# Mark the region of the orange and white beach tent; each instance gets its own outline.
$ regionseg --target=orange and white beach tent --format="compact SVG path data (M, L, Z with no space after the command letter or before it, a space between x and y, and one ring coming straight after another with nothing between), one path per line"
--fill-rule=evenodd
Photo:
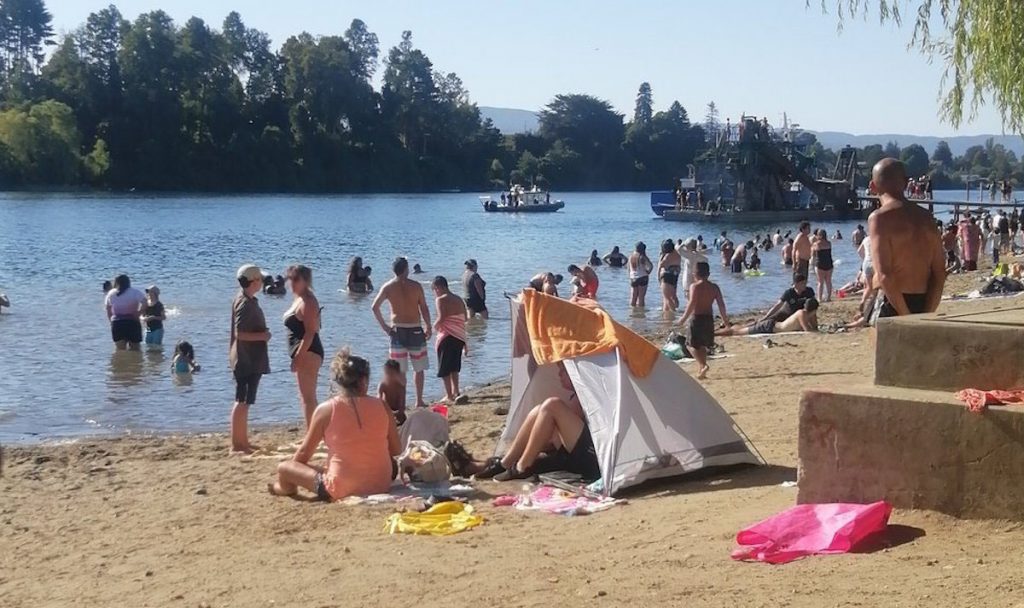
M585 413L602 473L601 491L607 495L651 479L679 475L712 466L762 463L731 418L704 388L650 342L615 321L601 309L554 298L529 289L510 301L512 328L511 404L496 453L504 453L532 407L551 397L569 398L558 379L557 363L564 363Z

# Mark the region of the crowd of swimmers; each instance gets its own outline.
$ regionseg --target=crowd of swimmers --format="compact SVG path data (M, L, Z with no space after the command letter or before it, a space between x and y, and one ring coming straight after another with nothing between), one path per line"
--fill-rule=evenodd
M487 287L475 259L465 260L459 295L443 275L428 282L434 300L431 308L423 283L411 277L423 271L405 258L394 259L390 278L376 291L370 279L371 269L355 257L348 268L347 288L354 293L375 293L370 309L390 350L374 395L370 385L372 363L343 349L328 364L336 395L321 403L317 394L318 377L327 353L319 334L321 308L313 287L313 269L297 264L275 278L251 263L238 268L235 277L239 290L233 301L228 354L235 385L230 425L231 450L246 453L259 449L248 441L248 411L256 401L262 377L270 372L268 349L272 335L256 294L283 292L289 284L293 299L282 321L307 434L293 459L279 465L277 481L268 488L274 495L292 495L302 486L323 500L386 492L396 474L394 458L402 451L396 428L406 417L406 375L413 371L414 407L424 407L425 374L429 367L431 338L447 403L467 403L459 382L463 356L469 351L467 321L488 318ZM567 266L569 298L596 301L601 284L595 267L624 268L628 273L631 306L644 307L652 276L661 289L663 311L685 328L688 349L699 365L698 377L707 376L709 352L718 337L817 330L819 305L832 297L833 246L844 237L801 223L791 232L759 235L736 246L724 231L708 246L702 237L661 243L654 257L640 241L628 255L616 247L603 256L595 249L584 263ZM849 240L863 260L857 278L839 291L863 294L853 327L867 324L877 318L934 311L938 306L947 270L949 238L938 228L931 214L906 198L907 179L902 162L887 158L873 167L872 184L882 200L865 227L857 226ZM567 374L562 368L559 375L570 397L544 399L530 411L507 452L499 458L467 464L480 478L519 479L541 470L568 470L592 477L599 468L587 422ZM722 269L733 274L760 270L763 253L779 247L782 266L792 267L792 282L771 309L744 326L731 324L722 290L711 279L712 248L719 255ZM132 288L128 277L120 274L105 290L112 337L118 349L138 349L141 343L161 344L166 316L157 285L150 285L144 293ZM563 275L544 271L531 277L523 287L558 297ZM191 344L179 343L174 361L184 374L199 370ZM1017 232L1000 212L991 222L1002 248L1006 231ZM328 461L322 469L308 462L322 441L328 446ZM962 239L973 247L975 232L968 227ZM807 285L812 268L816 274L818 291ZM977 226L976 218L967 218L966 226Z

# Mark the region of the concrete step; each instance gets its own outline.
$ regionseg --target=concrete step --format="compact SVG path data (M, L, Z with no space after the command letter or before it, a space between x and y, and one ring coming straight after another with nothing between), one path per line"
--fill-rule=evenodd
M1024 304L1016 300L1007 300L1000 309L983 312L952 314L942 313L878 320L875 362L875 384L882 386L952 391L964 388L1005 389L1024 387Z
M801 399L799 421L798 503L869 502L885 499L898 508L929 509L964 518L1024 520L1024 429L1024 406L993 407L983 414L972 413L950 393L886 387L868 386L840 391L806 390Z

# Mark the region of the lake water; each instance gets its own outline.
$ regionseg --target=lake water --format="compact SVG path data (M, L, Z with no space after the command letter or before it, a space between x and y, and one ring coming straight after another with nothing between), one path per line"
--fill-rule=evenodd
M569 263L583 264L592 248L604 254L615 244L628 253L637 240L645 240L653 253L662 239L703 235L708 244L725 227L735 241L776 228L667 223L652 216L647 193L576 193L563 195L568 207L560 213L531 215L484 214L474 193L432 195L312 196L216 196L0 195L0 288L13 302L0 319L0 442L48 439L105 433L225 429L234 390L226 356L231 301L238 287L233 275L238 266L251 261L276 274L294 262L313 267L315 287L324 308L322 338L329 355L344 344L374 362L374 382L387 352L387 340L370 313L371 296L354 296L342 291L348 260L358 254L373 267L377 286L388 278L393 257L403 255L424 268L423 283L440 273L458 284L464 259L476 258L487 284L491 320L470 324L472 356L464 362L463 383L469 387L508 374L509 312L500 294L518 291L534 273L545 270L562 272ZM114 353L103 309L102 281L126 272L138 288L158 283L168 314L163 350L138 353ZM299 423L301 416L281 319L292 297L259 297L274 336L270 345L272 374L264 378L251 417L252 423ZM771 303L787 285L789 276L774 249L763 257L766 276L746 279L730 276L713 264L713 278L723 286L729 310L734 313ZM659 311L660 294L652 283L647 313L628 310L628 277L623 269L600 268L600 300L613 316L638 329L667 326ZM168 371L175 342L190 340L204 369L187 383L176 380ZM835 287L855 276L858 259L849 240L835 243ZM441 382L428 373L428 396L441 395ZM822 226L849 236L853 222ZM326 365L321 375L321 398L328 393Z

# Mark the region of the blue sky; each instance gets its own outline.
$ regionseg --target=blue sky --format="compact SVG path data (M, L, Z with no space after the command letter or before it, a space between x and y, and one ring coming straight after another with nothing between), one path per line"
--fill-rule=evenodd
M356 16L379 36L383 51L397 43L403 29L413 30L413 42L429 56L437 69L456 72L463 80L474 102L483 105L538 110L557 93L589 93L609 100L621 111L630 115L638 83L650 81L659 110L678 98L696 120L704 115L705 104L714 99L724 117L738 117L742 111L780 123L783 111L805 128L859 133L899 133L942 136L958 133L938 118L941 67L905 47L910 35L909 26L879 25L877 19L848 21L839 35L834 14L822 14L817 0L808 9L804 0L545 0L326 1L322 0L121 0L114 3L131 20L142 12L161 8L181 23L194 14L218 27L227 13L237 9L248 26L269 32L276 46L294 33L341 34ZM49 0L57 32L70 31L83 22L88 14L109 4L103 0ZM992 108L982 108L976 120L961 127L959 134L1002 133L1000 118Z

